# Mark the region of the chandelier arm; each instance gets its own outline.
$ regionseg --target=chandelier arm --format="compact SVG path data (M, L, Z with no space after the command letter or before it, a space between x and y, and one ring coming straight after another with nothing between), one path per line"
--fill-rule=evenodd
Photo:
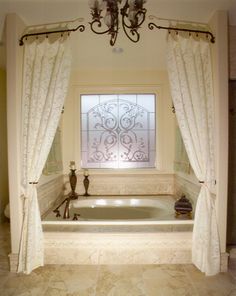
M130 35L129 33L128 35L127 28L122 20L122 26L126 36L127 36L129 40L135 43L137 43L138 42L140 38L140 34L138 33L136 29L131 29L129 28L132 35L133 37L134 35L133 39Z
M24 39L27 39L27 37L34 36L46 35L46 37L51 34L61 33L62 34L67 33L74 32L78 30L81 32L83 32L85 30L85 26L84 25L80 25L75 28L69 29L58 30L50 31L46 31L34 33L29 33L22 35L20 39L19 40L19 45L22 46L24 45Z
M94 29L94 24L98 23L97 24L97 27L100 27L98 28L102 27L102 24L100 20L95 20L91 22L89 22L91 30L96 34L101 34L99 35L103 34L111 32L110 31L109 27L107 30L99 32L100 31L96 31L95 27Z
M113 47L116 42L118 34L118 31L116 31L114 36L115 37L111 36L110 43L111 47L112 45Z
M125 34L129 40L135 43L139 41L140 37L138 32L134 29L131 28L133 27L131 27L127 25L126 26L125 20L125 16L127 16L126 14L122 14L122 24L123 30L125 33ZM131 33L134 37L133 39L129 34L128 35L127 29L129 29Z
M142 25L146 18L146 9L143 9L143 10L137 13L137 17L140 13L142 15L142 19L141 22L136 26L139 27Z
M113 47L116 42L118 34L119 28L119 21L117 18L116 30L114 30L111 34L110 43L111 47L112 45Z
M137 17L139 14L142 15L142 21L141 19L140 23L137 24L135 29L137 30L142 25L145 20L146 13L146 9L141 10L143 11L136 12L138 13L134 16ZM132 25L128 25L125 21L125 17L129 18L127 17L129 16L125 13L126 14L122 14L122 24L124 23L126 27L126 28L131 29L133 29L133 26Z
M215 43L215 36L209 31L199 30L189 29L181 28L169 27L163 26L159 26L152 22L148 24L148 28L153 31L154 27L158 29L164 29L170 31L175 31L177 33L179 31L193 33L200 34L204 34L208 36L210 36L210 41L211 43Z

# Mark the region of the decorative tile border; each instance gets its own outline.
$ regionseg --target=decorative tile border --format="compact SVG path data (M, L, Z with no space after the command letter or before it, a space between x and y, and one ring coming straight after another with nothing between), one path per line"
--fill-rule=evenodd
M89 176L90 183L88 192L92 195L122 195L120 196L129 195L147 195L166 194L170 195L174 194L174 174L141 174L143 175L135 174L111 174L93 174ZM83 175L77 174L77 186L76 190L80 195L84 195L83 179ZM69 176L65 175L64 180L66 187L66 192L70 192L70 187L68 177Z

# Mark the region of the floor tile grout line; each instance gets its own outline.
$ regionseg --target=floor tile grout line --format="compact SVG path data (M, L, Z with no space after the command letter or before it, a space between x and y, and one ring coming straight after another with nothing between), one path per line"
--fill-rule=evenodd
M97 271L95 285L94 292L94 296L96 296L97 292L97 286L100 272L101 266L99 263L97 266Z
M198 290L194 283L194 281L193 281L191 276L190 276L189 272L186 267L186 265L184 265L184 269L186 276L189 280L190 283L191 281L191 286L193 287L195 291L197 296L201 296L198 292Z

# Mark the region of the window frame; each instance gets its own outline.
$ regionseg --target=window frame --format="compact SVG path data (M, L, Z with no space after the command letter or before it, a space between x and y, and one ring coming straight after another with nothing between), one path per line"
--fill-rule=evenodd
M164 121L163 108L169 108L169 102L167 94L165 92L165 87L163 84L157 85L158 84L143 85L113 85L109 86L105 85L74 85L73 92L73 100L70 101L71 106L75 111L73 129L74 134L73 139L73 151L70 152L74 154L74 159L77 165L77 169L78 171L82 170L81 163L81 132L80 134L81 126L80 118L81 110L81 105L80 96L88 94L99 94L122 93L129 94L138 93L142 94L151 93L155 94L156 98L156 119L155 123L156 127L156 162L154 168L140 168L136 169L134 168L128 169L129 168L122 169L100 168L88 169L93 174L106 174L110 171L115 174L120 174L124 173L131 174L139 174L146 173L150 174L157 173L173 173L173 171L165 170L166 159L165 152L164 141L163 141L165 134L163 128L165 124ZM167 96L166 102L163 100ZM171 114L171 107L170 112Z

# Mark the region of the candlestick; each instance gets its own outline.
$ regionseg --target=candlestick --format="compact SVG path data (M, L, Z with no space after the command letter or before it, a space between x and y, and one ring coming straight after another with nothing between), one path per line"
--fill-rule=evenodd
M91 194L88 193L89 183L90 183L88 178L88 174L87 176L85 175L84 174L84 178L83 182L85 190L84 196L88 196Z
M77 170L71 169L71 173L69 174L69 178L71 189L70 198L72 199L76 199L78 198L78 194L75 191L76 186L77 182L77 177L75 171Z

